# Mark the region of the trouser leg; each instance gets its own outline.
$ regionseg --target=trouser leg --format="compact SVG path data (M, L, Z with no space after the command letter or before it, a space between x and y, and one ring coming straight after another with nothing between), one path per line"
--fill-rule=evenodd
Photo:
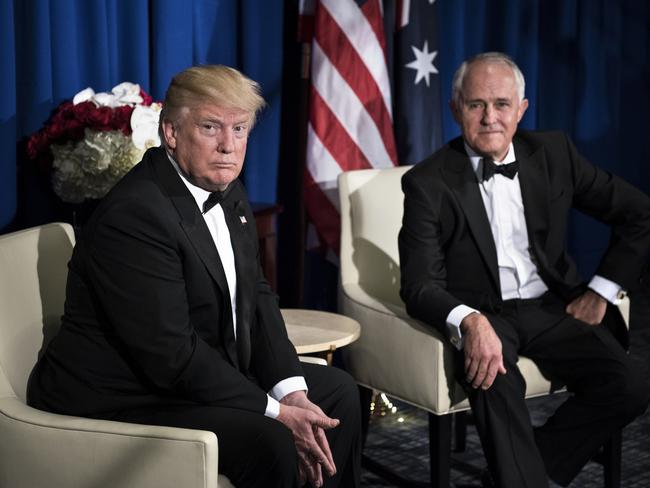
M316 403L329 417L336 418L341 421L339 426L326 432L337 470L336 476L330 478L324 476L324 487L358 487L360 483L361 463L361 416L359 396L357 385L349 375L340 369L303 363L303 368L309 389L308 396L312 402Z
M503 375L498 374L492 386L487 390L476 389L466 386L476 425L490 471L498 486L504 488L516 487L521 488L547 488L548 483L543 461L536 446L534 434L525 400L525 382L516 365L517 357L518 338L513 328L497 316L487 316L502 342L504 363L507 373Z
M129 422L213 431L217 435L219 446L219 473L226 475L237 488L258 488L268 487L285 488L298 487L298 460L291 431L281 423L258 413L241 410L205 405L159 405L120 412L114 419Z
M298 460L292 433L282 423L258 413L241 410L205 405L157 405L149 407L123 411L111 416L112 420L214 431L219 440L219 472L226 475L237 488L289 488L298 486ZM341 420L340 425L326 432L337 470L336 476L329 478L324 475L324 487L359 487L361 446L359 397L356 384L348 374L339 369L302 363L309 390L308 395L328 416Z
M532 358L544 373L563 382L573 395L534 433L550 478L562 485L568 485L592 456L616 430L620 429L645 411L648 401L648 392L643 379L633 365L629 356L604 326L590 326L563 313L563 303L547 298L539 310L521 311L520 321L530 323L533 319L551 324L528 329L523 333L521 354Z

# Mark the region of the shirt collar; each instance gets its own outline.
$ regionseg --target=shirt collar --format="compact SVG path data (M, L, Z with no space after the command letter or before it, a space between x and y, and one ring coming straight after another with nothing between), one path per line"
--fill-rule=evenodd
M483 167L479 164L484 157L479 155L464 141L464 147L472 165L472 167L480 182L483 174L479 174L480 168ZM494 163L498 165L510 163L516 160L513 143L511 142L509 145L508 151L503 161Z
M203 209L203 205L210 195L212 193L191 183L185 175L181 170L179 165L174 159L168 151L166 153L170 162L181 178L182 181L188 189L192 195L197 204L199 209Z

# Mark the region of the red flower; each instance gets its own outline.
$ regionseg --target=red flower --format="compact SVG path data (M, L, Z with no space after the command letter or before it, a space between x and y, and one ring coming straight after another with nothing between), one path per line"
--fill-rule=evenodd
M97 107L96 109L88 114L88 121L91 128L104 131L111 130L111 122L113 113L113 109L109 107Z
M36 159L39 153L45 149L49 147L50 142L45 130L42 129L37 132L31 136L28 140L27 145L27 152L28 156L32 159Z
M61 123L62 121L75 117L74 113L75 107L70 101L66 101L59 105L52 116L49 122L56 123Z
M128 105L115 108L113 112L112 124L112 130L120 130L126 135L130 135L132 132L130 121L132 112L133 112L134 108Z
M84 134L85 124L81 121L77 119L68 119L64 125L65 140L77 141L83 138Z
M97 108L94 103L90 101L86 101L72 106L72 112L75 118L85 124L89 125L90 123L91 115Z
M140 92L140 96L141 96L143 100L142 105L146 106L150 106L153 102L153 98L147 93L143 90L141 88Z

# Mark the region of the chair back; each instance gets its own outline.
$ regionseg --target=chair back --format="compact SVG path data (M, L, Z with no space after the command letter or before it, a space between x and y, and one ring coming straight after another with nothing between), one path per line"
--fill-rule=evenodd
M0 236L0 397L16 396L24 402L28 377L40 353L58 330L63 312L67 274L67 266L75 241L72 226L62 223L53 223Z
M403 306L399 296L400 282L400 269L397 236L401 227L403 212L403 194L401 188L401 176L412 167L404 166L386 169L370 169L345 172L339 175L339 183L341 223L340 266L341 279L343 288L348 283L358 283L365 292L381 301Z

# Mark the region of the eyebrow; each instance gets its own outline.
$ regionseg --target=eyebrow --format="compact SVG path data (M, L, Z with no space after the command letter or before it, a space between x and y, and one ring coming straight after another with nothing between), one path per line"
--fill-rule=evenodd
M473 99L468 99L464 100L464 103L477 103L475 102L484 103L489 103L490 100L482 99L484 98L475 98ZM512 101L512 99L507 97L499 97L495 99L494 98L494 102L508 102Z
M216 116L208 115L209 116L201 117L200 120L205 121L214 122L220 124L225 124L225 119ZM250 118L246 117L247 118L243 118L234 120L232 125L236 125L247 124L250 122Z

